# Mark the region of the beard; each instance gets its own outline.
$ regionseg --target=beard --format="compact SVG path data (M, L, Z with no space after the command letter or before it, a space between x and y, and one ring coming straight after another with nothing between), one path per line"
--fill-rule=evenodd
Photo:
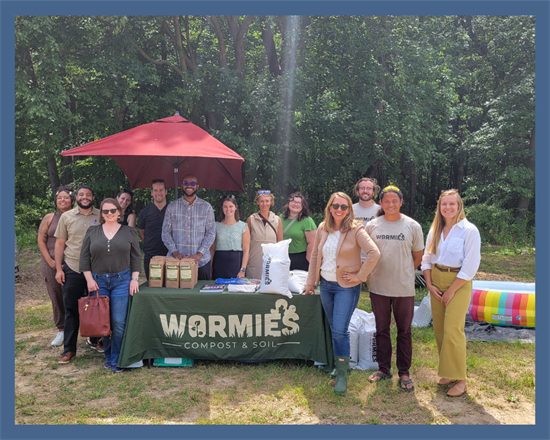
M359 199L363 201L368 201L373 200L373 197L375 196L372 196L364 194L364 195L359 196Z
M191 197L195 196L198 190L198 188L196 188L190 193L188 193L185 189L183 192L186 197Z
M87 205L84 205L83 201L77 200L77 205L83 209L90 209L88 208L92 207L93 201L89 201Z

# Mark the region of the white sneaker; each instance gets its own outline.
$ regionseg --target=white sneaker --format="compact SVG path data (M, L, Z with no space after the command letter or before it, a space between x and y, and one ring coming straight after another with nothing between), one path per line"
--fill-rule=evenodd
M64 331L60 331L55 338L51 343L51 346L59 346L63 345L64 341Z

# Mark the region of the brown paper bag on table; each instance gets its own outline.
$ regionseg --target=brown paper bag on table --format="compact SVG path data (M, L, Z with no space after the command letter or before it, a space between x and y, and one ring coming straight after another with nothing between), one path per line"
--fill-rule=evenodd
M198 262L193 259L183 259L179 260L180 278L179 289L190 289L194 288L197 283L198 279Z
M174 288L179 289L179 266L180 260L174 258L166 257L166 267L165 288Z
M155 256L150 259L149 276L149 287L155 287L159 288L164 286L165 278L165 264L166 256Z

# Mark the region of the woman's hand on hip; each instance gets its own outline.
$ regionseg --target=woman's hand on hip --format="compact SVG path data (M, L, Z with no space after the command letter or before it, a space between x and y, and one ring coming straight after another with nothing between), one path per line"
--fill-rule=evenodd
M428 291L429 291L433 298L437 299L438 301L442 302L442 292L436 287L432 285L428 286L427 287Z
M358 284L362 282L358 277L356 273L354 273L344 272L346 271L342 272L341 278L345 284Z
M135 294L133 293L139 292L139 282L134 280L132 280L130 281L129 292L132 297Z
M304 293L307 295L311 294L315 294L314 285L312 284L307 284Z

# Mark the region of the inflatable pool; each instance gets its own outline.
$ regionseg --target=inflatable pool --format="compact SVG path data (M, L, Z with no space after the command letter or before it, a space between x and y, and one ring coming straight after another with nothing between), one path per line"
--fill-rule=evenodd
M499 325L521 327L535 327L535 283L508 282L506 281L480 281L474 280L472 288L472 298L466 319L472 321L485 321L492 324Z

